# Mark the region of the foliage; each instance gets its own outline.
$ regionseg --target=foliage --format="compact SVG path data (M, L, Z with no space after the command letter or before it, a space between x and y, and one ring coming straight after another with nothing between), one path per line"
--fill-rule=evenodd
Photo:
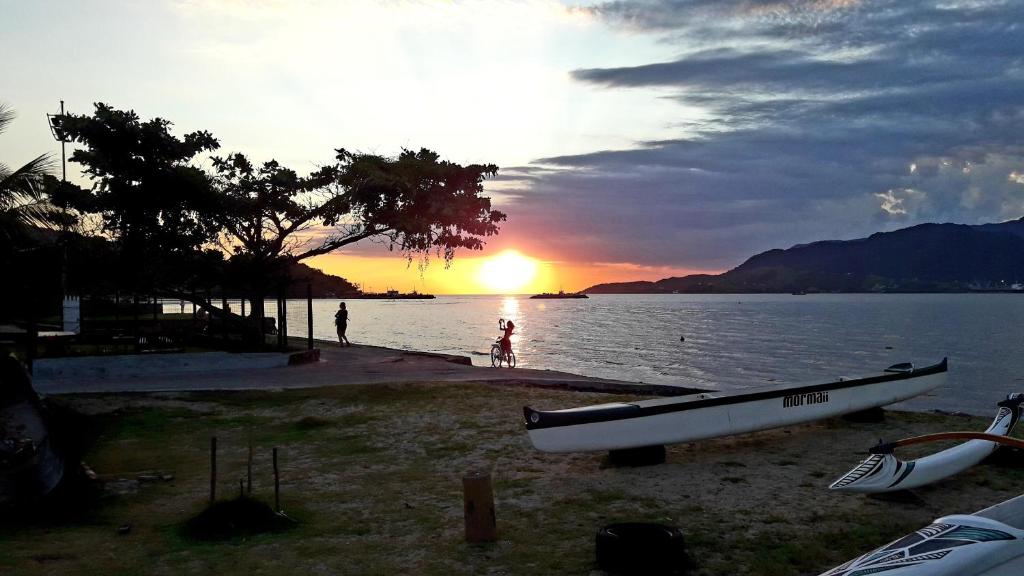
M50 202L43 185L43 180L52 167L52 162L48 154L42 154L14 170L0 162L0 242L7 246L30 235L34 228L56 228L65 222L61 211ZM0 133L13 121L15 114L7 107L0 103Z
M449 263L458 248L481 249L485 237L496 234L505 214L491 209L490 199L481 195L483 179L497 173L496 165L462 165L442 160L434 151L404 151L395 158L337 150L335 162L303 176L273 160L256 165L241 153L212 158L212 174L196 165L196 158L220 147L209 132L196 131L179 138L170 133L171 122L158 118L143 122L134 111L120 111L100 102L91 116L63 116L57 126L69 139L85 146L72 154L71 160L82 164L95 185L87 192L60 188L60 201L80 212L100 215L105 233L115 241L124 267L134 276L132 287L183 296L187 285L203 287L217 284L249 293L256 300L287 281L296 262L374 237L409 258L437 254ZM214 251L229 259L221 264Z
M120 111L99 102L92 116L70 115L59 117L58 129L70 140L86 146L71 154L71 160L82 164L94 183L89 194L70 194L66 201L81 212L101 215L104 231L116 241L124 269L131 272L124 282L135 288L156 288L183 284L186 278L195 279L194 261L219 231L218 220L212 216L222 211L218 196L205 172L193 163L195 156L216 149L220 144L206 131L196 131L179 138L170 133L171 122L160 118L142 122L134 111Z
M481 196L483 178L497 174L496 165L461 165L440 160L437 153L424 149L417 152L405 150L396 158L356 153L338 149L335 163L303 177L273 161L255 167L242 153L214 159L218 184L228 207L223 224L233 253L268 263L279 258L295 261L327 253L367 238L380 237L407 256L437 251L449 262L458 248L479 249L484 245L480 237L494 235L505 215L490 208L490 199Z

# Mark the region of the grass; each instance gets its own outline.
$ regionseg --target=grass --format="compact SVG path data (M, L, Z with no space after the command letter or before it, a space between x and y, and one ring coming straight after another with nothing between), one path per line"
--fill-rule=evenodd
M25 523L0 518L0 573L88 575L215 573L229 576L292 573L379 574L584 574L596 570L593 545L596 529L613 522L650 521L682 526L699 574L793 576L818 573L948 513L973 511L1016 494L1024 484L1024 469L984 466L920 492L922 502L885 502L827 492L827 482L849 469L879 435L893 438L944 429L984 429L985 420L896 413L880 424L828 423L670 447L665 465L635 468L601 468L602 454L545 455L532 449L521 426L521 406L562 407L605 401L601 395L465 384L420 385L344 386L316 390L64 397L56 400L87 415L96 439L84 458L108 483L107 495L69 517ZM255 453L253 497L266 503L274 501L270 449L278 446L283 509L297 523L288 530L238 535L221 542L198 542L183 531L186 522L203 511L209 492L209 437L218 437L219 499L233 500L245 475L249 442ZM474 469L490 470L495 488L499 541L486 546L463 543L461 476ZM135 484L134 477L145 470L174 475L173 481ZM131 533L119 536L117 528L131 524Z

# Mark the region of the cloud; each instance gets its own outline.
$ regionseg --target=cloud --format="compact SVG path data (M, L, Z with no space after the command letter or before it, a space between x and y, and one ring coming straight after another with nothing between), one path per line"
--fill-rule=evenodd
M701 121L681 124L679 138L638 143L636 148L543 158L512 171L506 189L512 221L532 235L560 230L557 242L579 259L597 253L623 261L702 268L728 268L757 251L825 238L851 238L926 221L985 222L1020 217L1024 208L1021 171L1024 155L1018 129L1024 119L1024 45L1018 23L1024 19L1024 2L833 1L778 2L653 0L606 2L588 10L609 25L660 38L677 49L677 59L570 72L576 81L609 91L640 90L679 102L681 118L699 109Z

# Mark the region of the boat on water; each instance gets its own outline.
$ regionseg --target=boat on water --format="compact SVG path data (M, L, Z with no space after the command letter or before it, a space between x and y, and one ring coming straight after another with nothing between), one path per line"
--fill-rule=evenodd
M904 461L895 457L889 447L882 445L872 450L873 454L856 466L852 470L829 486L831 490L866 493L880 493L917 488L957 474L979 463L999 447L997 441L971 440L950 448L916 460ZM993 421L983 434L998 436L1009 436L1021 416L1024 394L1010 394L1006 399L998 403L999 409ZM949 435L937 434L937 439Z
M820 576L862 576L880 574L887 576L1018 576L1024 573L1024 496L1019 496L970 515L951 515L938 518L930 525L902 538L821 574Z
M945 382L948 368L947 359L933 365L916 369L911 363L896 364L877 374L858 378L842 378L822 384L787 385L729 394L704 394L629 402L619 402L552 411L543 411L524 406L525 425L534 448L547 452L567 452L621 450L693 441L756 431L817 420L883 406L911 398L940 386Z
M557 293L543 293L530 296L531 299L585 299L589 298L587 295L581 292L573 293L567 293L561 290Z
M390 300L428 299L436 299L435 295L420 293L415 291L408 293L402 293L396 290L388 290L387 292L381 293L361 293L357 295L345 297L348 299L367 299Z

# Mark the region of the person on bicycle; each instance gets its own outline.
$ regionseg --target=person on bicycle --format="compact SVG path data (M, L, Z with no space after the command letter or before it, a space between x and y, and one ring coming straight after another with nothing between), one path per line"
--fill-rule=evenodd
M505 332L501 340L501 344L502 350L505 355L505 360L511 365L511 355L512 351L511 342L511 336L513 333L515 326L511 320L505 321L502 318L499 322L499 328Z

